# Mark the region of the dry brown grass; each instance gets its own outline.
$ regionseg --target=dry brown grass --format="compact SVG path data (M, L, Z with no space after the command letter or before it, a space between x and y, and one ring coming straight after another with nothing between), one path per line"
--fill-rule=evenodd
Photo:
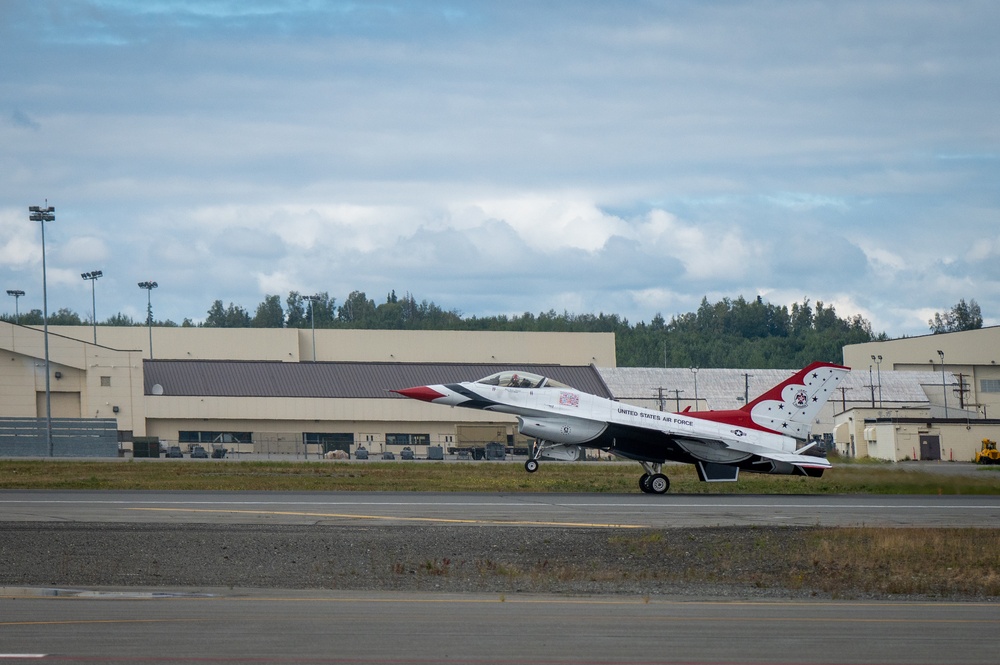
M825 594L833 597L900 596L983 598L1000 598L1000 528L861 528L705 529L679 536L669 531L617 536L612 541L624 552L643 561L646 577L693 583L747 584L763 589L783 589Z
M803 572L812 586L833 594L848 589L890 594L941 596L962 595L995 597L1000 596L1000 529L941 529L919 528L898 529L859 528L855 529L817 529L807 538L808 556L798 557L794 568Z

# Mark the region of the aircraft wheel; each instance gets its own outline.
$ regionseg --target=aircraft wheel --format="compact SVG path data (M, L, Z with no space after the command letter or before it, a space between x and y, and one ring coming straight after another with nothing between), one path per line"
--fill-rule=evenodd
M538 470L539 465L538 460L530 459L525 462L524 469L529 473L533 473Z
M664 474L654 474L649 478L648 482L649 492L657 494L663 494L668 491L670 484L669 480Z
M646 493L650 493L649 483L650 475L645 472L639 479L639 487L642 492Z

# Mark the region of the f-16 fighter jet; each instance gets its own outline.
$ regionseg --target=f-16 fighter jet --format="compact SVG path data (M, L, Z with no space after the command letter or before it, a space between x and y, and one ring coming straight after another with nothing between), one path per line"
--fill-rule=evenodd
M665 461L693 463L702 482L738 481L739 470L772 474L795 474L818 477L832 465L824 458L811 453L817 442L808 440L813 420L850 368L830 363L813 363L737 410L664 412L633 406L586 393L546 377L526 372L504 371L473 382L420 386L392 391L407 397L441 405L465 407L516 415L520 433L536 440L524 468L530 473L538 470L540 457L575 459L575 446L599 449L620 457L637 461L644 468L638 486L645 493L662 494L669 490L669 478L662 472Z

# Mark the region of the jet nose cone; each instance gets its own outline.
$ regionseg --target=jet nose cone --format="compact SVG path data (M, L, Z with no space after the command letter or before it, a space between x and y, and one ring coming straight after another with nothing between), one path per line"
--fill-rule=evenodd
M404 396L410 398L428 402L432 402L446 396L428 386L418 386L415 387L391 391Z

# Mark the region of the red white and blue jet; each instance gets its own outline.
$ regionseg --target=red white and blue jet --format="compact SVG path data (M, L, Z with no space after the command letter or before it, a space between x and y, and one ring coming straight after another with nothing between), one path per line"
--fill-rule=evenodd
M578 447L596 448L640 463L644 469L638 485L643 492L661 494L669 490L669 481L662 468L667 461L695 464L700 480L707 482L737 481L740 470L771 474L794 474L818 477L832 464L811 450L818 441L808 441L812 422L850 368L830 363L813 363L737 410L664 412L633 406L580 391L549 378L528 372L504 371L473 382L420 386L393 391L407 397L442 405L472 408L517 416L519 432L537 440L524 467L529 473L538 470L540 457L556 459L578 459Z

